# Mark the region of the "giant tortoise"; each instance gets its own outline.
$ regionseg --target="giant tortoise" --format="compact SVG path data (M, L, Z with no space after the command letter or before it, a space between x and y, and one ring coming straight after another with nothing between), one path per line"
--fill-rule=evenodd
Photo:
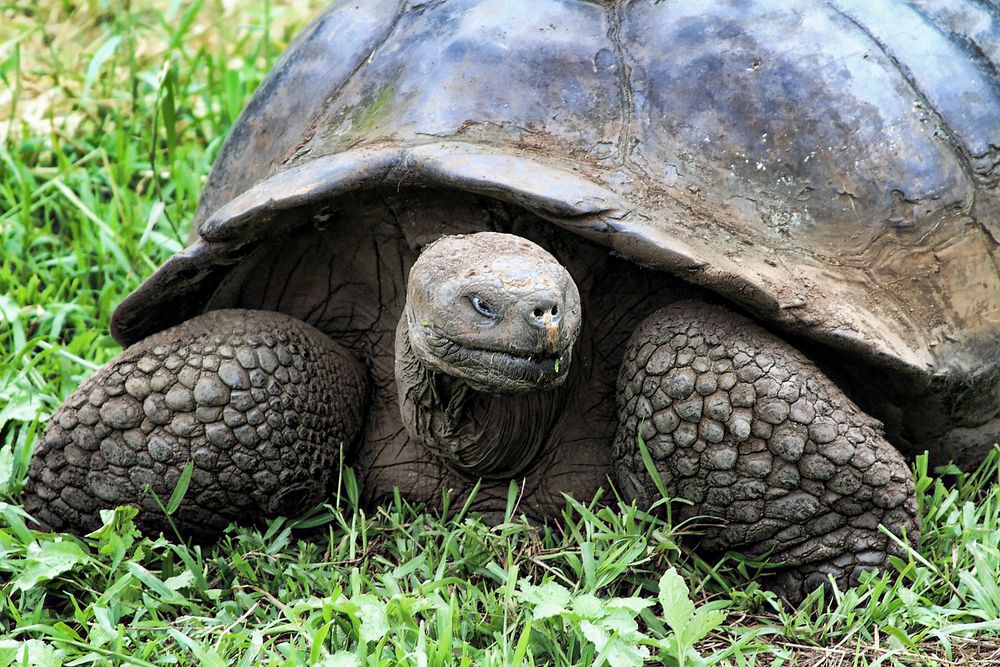
M1000 15L974 1L686 2L548 0L336 1L299 36L252 98L222 149L202 195L190 246L170 259L116 309L111 332L127 350L88 380L54 415L37 444L25 489L26 509L52 529L93 529L100 508L134 502L146 530L164 526L153 493L165 499L190 461L194 472L176 520L187 533L209 539L231 521L295 512L327 498L341 460L356 468L366 503L400 492L412 501L437 503L446 491L460 498L481 484L472 506L488 517L502 513L511 479L522 483L521 510L535 521L558 515L567 493L584 500L610 482L625 499L649 506L659 487L687 502L675 517L705 517L704 551L734 550L783 564L772 584L792 600L832 577L842 587L918 538L915 491L907 457L927 449L935 461L976 465L1000 435L1000 201L997 191L1000 131Z

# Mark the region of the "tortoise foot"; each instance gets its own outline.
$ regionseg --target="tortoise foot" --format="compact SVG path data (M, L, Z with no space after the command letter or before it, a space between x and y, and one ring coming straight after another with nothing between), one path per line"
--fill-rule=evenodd
M765 556L786 569L773 583L793 604L832 574L841 588L853 585L864 568L882 566L899 545L878 527L911 541L918 538L919 529L912 473L901 454L883 439L881 425L854 405L825 375L793 348L745 318L720 307L682 301L654 313L641 324L629 342L617 385L620 426L616 435L613 476L625 497L648 506L659 497L654 481L645 468L638 444L640 435L669 494L692 502L674 510L678 519L708 518L700 547L708 551L734 550L753 557Z
M825 535L802 543L783 556L786 565L768 581L768 586L791 605L796 605L808 594L819 588L830 589L833 584L841 590L856 586L865 572L886 570L890 556L903 556L903 551L896 542L889 540L878 528L857 528L853 526L847 526ZM814 561L810 554L821 551L832 552L840 554L825 561ZM895 518L911 529L915 529L915 522L901 511ZM891 519L883 516L882 522L888 529ZM905 537L916 540L916 530ZM801 565L791 565L797 562Z
M181 531L201 539L212 539L231 521L251 522L269 516L294 513L322 501L336 478L341 448L350 444L360 431L368 393L366 372L349 351L306 323L276 312L218 309L154 335L127 349L92 376L56 411L36 445L24 491L24 508L48 528L82 533L100 526L99 510L129 503L140 508L139 525L148 531L162 530L167 524L156 500L166 504L189 460L194 465L186 495L173 518Z

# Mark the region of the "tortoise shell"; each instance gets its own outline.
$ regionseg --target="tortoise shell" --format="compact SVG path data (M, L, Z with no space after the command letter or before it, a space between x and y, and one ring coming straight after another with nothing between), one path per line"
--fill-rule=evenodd
M998 171L1000 120L1000 12L967 0L892 2L588 2L584 0L334 2L296 39L249 102L222 149L201 198L191 243L127 298L113 315L113 334L125 346L201 312L228 269L269 239L288 235L337 199L365 190L407 187L447 188L505 201L635 261L712 290L777 328L880 371L867 377L910 387L909 393L953 394L958 379L981 395L975 424L996 423L1000 408L1000 284Z

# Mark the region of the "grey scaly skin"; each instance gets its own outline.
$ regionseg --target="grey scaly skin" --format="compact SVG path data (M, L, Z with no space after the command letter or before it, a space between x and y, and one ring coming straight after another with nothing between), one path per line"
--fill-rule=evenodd
M278 312L221 310L209 312L129 348L86 381L57 411L36 444L24 491L25 509L52 529L86 532L99 527L99 509L132 503L141 508L139 524L149 532L167 528L156 501L167 502L188 460L195 464L186 496L174 519L181 531L197 537L214 538L230 522L298 512L322 502L335 480L342 446L352 441L360 430L368 396L367 375L351 353L310 326Z
M366 476L386 467L417 477L438 476L437 491L482 478L487 491L518 478L528 487L526 506L539 520L559 514L552 490L599 489L608 473L627 499L648 507L658 497L637 446L641 434L670 493L692 502L680 514L712 518L701 546L710 551L733 549L754 556L769 554L783 566L772 584L792 601L834 576L839 586L851 585L865 568L882 565L900 549L878 529L880 523L911 542L918 536L913 483L906 462L882 437L879 423L859 410L827 377L794 349L746 319L719 306L682 300L654 310L621 348L617 390L617 436L610 430L603 446L608 462L583 474L569 467L575 454L588 459L590 426L574 406L595 385L603 337L588 330L585 341L593 348L579 364L573 352L587 318L573 277L552 254L522 237L497 232L444 237L428 246L411 268L395 339L396 414L405 430L395 460L374 459L362 436L370 395L368 372L352 352L311 326L286 315L256 310L214 310L134 345L92 377L57 412L37 445L25 491L25 508L50 527L80 531L95 528L99 508L135 502L146 530L162 529L165 523L147 486L162 499L169 496L186 462L195 462L191 486L176 516L182 531L210 539L232 520L247 521L297 511L325 499L342 458L358 462ZM417 483L400 491L418 501L434 501ZM417 450L421 461L406 460Z
M888 555L902 555L902 548L878 527L883 525L902 542L918 540L919 527L913 479L906 461L884 438L878 422L860 410L804 356L748 319L720 307L682 301L658 311L641 324L631 338L618 381L619 428L615 442L614 476L625 496L647 506L660 495L643 464L636 442L641 434L669 494L692 502L676 509L678 520L704 516L709 522L701 547L716 552L731 550L795 565L781 573L775 585L788 599L796 599L825 583L831 574L842 588L856 584L863 570L886 565Z

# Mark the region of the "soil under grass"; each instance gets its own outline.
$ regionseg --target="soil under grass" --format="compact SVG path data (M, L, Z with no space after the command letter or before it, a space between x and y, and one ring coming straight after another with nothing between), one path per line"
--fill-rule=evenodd
M370 513L358 508L356 486L348 470L332 505L255 529L234 527L212 548L187 544L176 536L141 538L126 508L108 514L106 527L85 539L33 531L17 500L32 445L50 412L91 372L119 351L107 331L112 308L165 258L182 248L204 178L231 123L274 59L323 2L92 0L84 2L0 2L0 499L0 616L0 665L120 664L124 665L469 664L633 665L642 663L756 665L997 664L1000 659L1000 455L995 453L977 472L927 471L924 460L915 462L924 532L920 550L830 602L814 596L792 611L754 582L766 565L729 557L707 564L692 553L697 526L674 526L620 503L568 503L564 519L538 531L518 520L514 487L506 523L492 527L463 511L448 520L438 508L413 508L401 500Z

